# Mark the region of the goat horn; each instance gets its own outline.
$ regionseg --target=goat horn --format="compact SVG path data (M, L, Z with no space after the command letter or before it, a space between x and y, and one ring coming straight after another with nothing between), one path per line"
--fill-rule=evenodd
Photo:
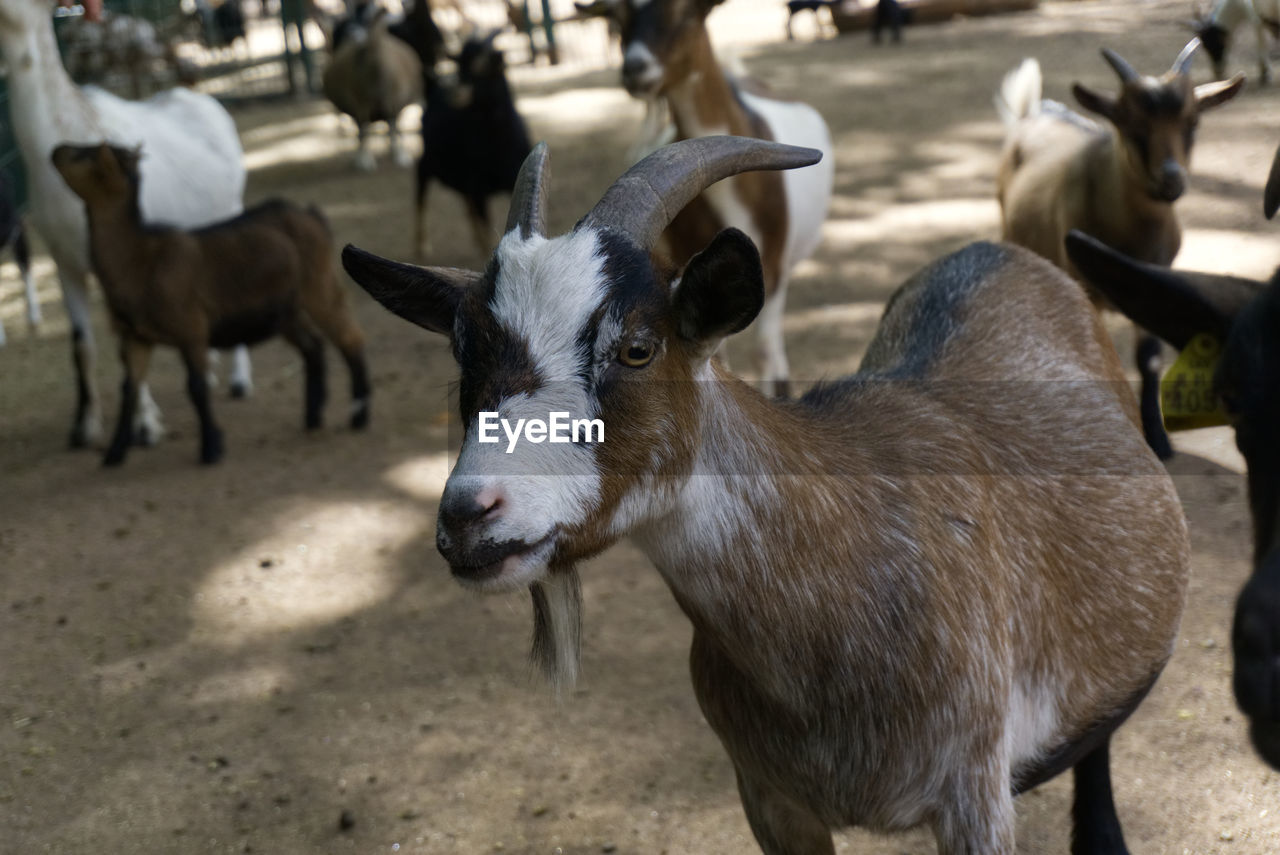
M1102 56L1118 75L1122 83L1129 83L1139 80L1141 76L1130 64L1117 53L1109 48L1103 48L1101 52Z
M1186 75L1190 74L1192 61L1201 44L1199 37L1194 37L1184 47L1171 67L1171 71L1179 75Z
M545 142L540 142L531 151L522 164L513 189L505 233L519 228L525 237L545 235L545 217L548 177L548 150Z
M609 188L601 199L575 227L575 231L584 228L609 228L626 234L640 247L651 250L661 234L683 208L705 189L719 180L747 171L791 169L816 164L822 157L821 151L745 137L712 136L677 142L657 150L634 165Z
M1280 207L1280 148L1278 148L1273 162L1265 188L1264 201L1264 212L1267 218L1271 219Z

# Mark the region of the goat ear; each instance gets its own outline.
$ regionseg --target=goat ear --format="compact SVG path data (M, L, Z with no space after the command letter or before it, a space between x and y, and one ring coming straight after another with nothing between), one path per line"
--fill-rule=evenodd
M1264 289L1264 284L1241 278L1172 270L1162 266L1137 261L1075 229L1066 236L1066 252L1079 273L1120 311L1136 323L1181 350L1198 334L1207 333L1221 340L1225 339L1238 313Z
M1072 87L1073 94L1077 101L1084 109L1103 116L1110 120L1114 117L1116 110L1116 100L1111 96L1100 94L1076 82Z
M763 274L758 250L749 238L738 229L730 228L720 232L706 248L691 258L685 268L674 297L674 306L679 334L688 341L710 344L747 327L761 310L764 300Z
M1237 73L1231 79L1196 86L1194 92L1198 111L1203 112L1218 106L1234 98L1242 89L1245 82L1245 74Z
M461 269L436 267L429 268L392 261L347 244L342 253L343 266L354 281L391 312L431 332L451 335L458 306L465 292L482 278L482 274Z

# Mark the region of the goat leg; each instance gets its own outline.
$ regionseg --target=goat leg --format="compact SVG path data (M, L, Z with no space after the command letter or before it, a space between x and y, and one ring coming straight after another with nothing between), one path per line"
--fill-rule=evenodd
M152 346L129 336L121 336L120 353L125 373L121 388L120 410L113 439L103 459L103 466L117 466L124 462L128 449L134 442L133 421L139 405L142 390L148 371Z
M185 350L183 355L187 371L187 390L198 417L201 437L200 450L200 463L205 464L212 464L217 462L224 456L223 434L213 419L207 376L207 347L198 346Z
M1136 330L1137 336L1135 359L1141 379L1141 416L1143 432L1148 444L1160 460L1168 460L1175 454L1164 426L1159 397L1161 343L1157 338L1142 330Z
M834 855L835 850L830 829L808 810L767 784L752 779L735 765L739 793L751 830L765 855Z
M86 447L96 442L101 434L101 421L99 411L99 400L95 380L95 349L85 277L80 271L70 272L75 268L70 263L64 264L64 259L54 259L58 262L60 283L64 302L72 329L72 353L77 385L77 404L69 442L72 448Z
M39 326L42 321L42 312L31 270L29 249L25 228L19 227L13 245L13 253L24 284L28 325L33 329Z
M475 243L480 257L485 258L489 257L493 252L492 231L488 218L487 201L484 196L478 197L469 197L467 202L469 221Z
M1109 739L1081 760L1073 769L1074 787L1072 844L1071 851L1074 855L1129 855L1127 849L1113 799L1109 765Z

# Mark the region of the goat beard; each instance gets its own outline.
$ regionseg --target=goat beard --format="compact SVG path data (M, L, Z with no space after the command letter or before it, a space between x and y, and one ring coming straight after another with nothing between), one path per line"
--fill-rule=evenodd
M553 567L546 578L530 586L534 619L531 660L544 675L558 696L574 688L578 676L581 650L581 594L580 577L575 567Z

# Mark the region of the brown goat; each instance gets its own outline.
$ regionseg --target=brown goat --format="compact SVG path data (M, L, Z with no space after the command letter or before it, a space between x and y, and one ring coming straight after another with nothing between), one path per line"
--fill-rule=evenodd
M761 255L742 231L726 228L679 272L653 265L649 252L672 216L707 186L736 172L811 165L819 152L726 135L684 141L655 152L620 178L568 235L545 237L545 147L536 147L520 173L505 236L484 273L398 264L349 247L342 258L353 278L396 314L450 339L461 369L460 408L467 435L440 500L436 544L460 582L479 591L533 590L536 657L556 681L576 676L580 618L576 564L629 534L650 558L694 627L691 667L700 707L733 761L751 829L767 855L832 855L831 829L855 824L888 832L929 824L944 855L1010 855L1015 849L1013 795L1072 768L1076 782L1074 853L1113 855L1126 851L1109 784L1109 737L1141 701L1173 650L1188 574L1190 544L1171 478L1144 444L1118 357L1082 288L1046 261L1017 246L974 243L913 276L892 298L858 375L818 385L796 402L773 402L726 372L712 357L722 339L748 326L766 300ZM504 449L485 436L486 419L545 420L550 410L600 418L608 431L597 444L537 439Z
M51 161L70 187L85 203L89 222L90 254L120 340L125 371L119 420L103 465L120 465L133 439L131 423L154 345L176 346L187 365L187 389L199 417L201 432L200 462L215 463L223 454L222 433L213 420L207 388L208 348L255 344L279 333L301 351L306 366L305 427L319 428L325 396L323 333L341 352L350 370L353 402L351 428L364 428L369 420L369 389L362 333L348 309L334 266L332 237L322 213L280 200L266 202L232 219L193 231L143 223L139 206L138 153L103 144L95 146L57 146Z
M1191 40L1166 74L1158 78L1141 75L1117 53L1105 48L1101 54L1121 79L1121 90L1114 98L1075 83L1072 90L1080 105L1108 121L1101 126L1055 101L1041 100L1041 75L1038 63L1031 58L1006 77L996 103L1010 129L999 164L997 193L1001 206L1004 239L1032 249L1080 280L1063 246L1067 232L1077 228L1136 259L1170 266L1180 247L1182 234L1172 205L1185 191L1192 147L1200 114L1233 98L1242 88L1244 76L1194 87L1189 72L1198 41ZM1156 454L1165 459L1174 453L1162 423L1158 395L1160 341L1144 332L1138 336L1136 359L1142 378L1142 414L1144 433ZM1089 289L1097 305L1106 305L1096 290Z

